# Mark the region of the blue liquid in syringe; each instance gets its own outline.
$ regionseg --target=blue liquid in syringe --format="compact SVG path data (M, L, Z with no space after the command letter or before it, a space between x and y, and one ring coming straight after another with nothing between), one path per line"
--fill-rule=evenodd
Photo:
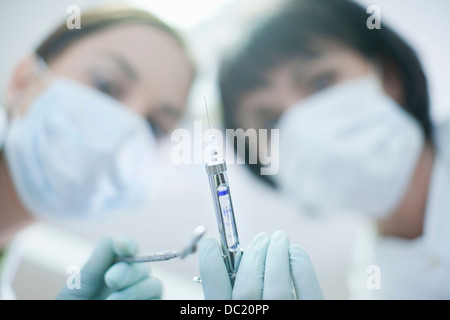
M225 234L228 248L232 250L236 249L238 244L237 242L237 238L235 226L233 216L231 202L228 190L228 188L224 186L220 186L218 189L218 194L222 217Z

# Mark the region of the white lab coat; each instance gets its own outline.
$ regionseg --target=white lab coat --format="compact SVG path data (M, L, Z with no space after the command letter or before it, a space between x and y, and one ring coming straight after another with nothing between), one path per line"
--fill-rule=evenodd
M360 230L360 234L356 239L356 245L354 255L354 263L349 278L349 298L354 299L450 299L450 118L444 123L435 127L435 143L437 152L431 178L422 236L413 240L377 236L376 229L372 223L368 223Z

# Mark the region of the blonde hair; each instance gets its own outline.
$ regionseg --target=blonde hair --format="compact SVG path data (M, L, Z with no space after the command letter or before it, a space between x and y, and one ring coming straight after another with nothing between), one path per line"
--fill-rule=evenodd
M145 24L156 28L165 32L175 40L186 54L191 62L191 58L187 51L185 45L181 37L176 30L169 26L154 15L147 11L129 6L106 6L82 12L80 29L69 29L65 23L62 24L40 44L36 50L36 54L42 58L47 63L60 54L73 43L83 37L114 25L126 23L141 24Z

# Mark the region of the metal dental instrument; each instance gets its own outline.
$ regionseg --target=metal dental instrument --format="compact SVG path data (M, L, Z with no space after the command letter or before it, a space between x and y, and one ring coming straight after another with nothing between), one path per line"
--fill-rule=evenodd
M131 257L120 257L115 260L118 262L125 262L132 263L149 262L164 261L173 259L178 257L182 259L196 251L198 243L205 233L207 229L203 226L198 226L194 231L191 238L186 241L180 251L163 251L155 252L150 254L133 256Z
M240 246L235 219L227 173L226 163L224 159L219 159L217 150L214 146L211 153L211 159L205 164L215 209L218 228L220 234L222 251L225 264L230 277L231 283L233 287L240 260L243 252ZM207 105L205 96L205 104L209 125L209 117Z

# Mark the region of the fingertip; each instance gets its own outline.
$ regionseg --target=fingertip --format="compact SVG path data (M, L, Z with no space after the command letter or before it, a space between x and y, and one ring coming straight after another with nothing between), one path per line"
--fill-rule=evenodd
M253 241L262 241L268 238L269 238L269 234L265 232L260 232L262 233L258 233L254 238Z
M284 244L288 244L289 246L289 238L286 232L285 232L281 230L278 230L274 232L271 237L271 243Z
M113 245L115 253L119 256L132 256L137 254L138 252L138 246L136 242L131 238L127 236L118 236L113 239Z
M124 278L124 275L128 273L130 267L128 263L123 262L119 262L119 263L114 264L105 274L104 278L105 282L110 289L116 290L120 288Z
M222 254L221 247L218 241L215 239L211 237L207 237L202 240L199 244L198 250L200 259L210 259L205 257L209 256L213 255L214 256L219 254L220 255Z
M287 237L287 233L285 231L281 230L277 230L273 232L272 236L275 237Z
M212 237L206 237L200 241L199 245L199 249L207 249L213 247L217 245L219 245L218 241Z
M149 275L149 268L147 264L131 264L124 262L118 262L111 267L105 274L104 278L105 282L111 289L115 290L119 290L125 288L146 277Z
M260 233L255 236L250 244L246 250L246 251L255 249L256 250L260 250L263 248L267 247L270 241L270 235L266 233L262 232L263 233Z

